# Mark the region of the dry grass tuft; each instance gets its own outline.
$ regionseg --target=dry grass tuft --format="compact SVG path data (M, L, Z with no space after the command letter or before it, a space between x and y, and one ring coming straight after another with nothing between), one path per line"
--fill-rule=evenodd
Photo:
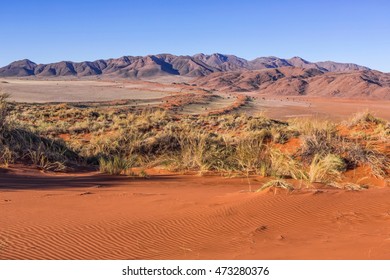
M346 165L344 161L338 156L333 154L328 154L324 156L318 154L314 156L314 157L310 165L308 175L308 179L310 183L318 182L321 183L328 183L339 180L342 172L346 170Z
M277 180L272 180L262 185L263 186L256 191L257 192L259 192L264 190L267 189L271 188L271 187L284 189L290 191L294 190L294 187L290 184L284 180L280 179L275 179Z

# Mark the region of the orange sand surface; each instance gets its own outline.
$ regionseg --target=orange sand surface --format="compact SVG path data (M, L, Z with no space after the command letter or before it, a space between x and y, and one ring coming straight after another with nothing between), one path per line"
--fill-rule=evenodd
M155 174L148 179L121 177L107 177L96 173L49 175L30 170L12 170L0 173L0 259L390 259L390 187L379 187L357 192L332 189L295 191L291 193L267 191L259 193L249 192L247 178L226 178L214 176ZM262 178L251 178L251 187L261 186Z

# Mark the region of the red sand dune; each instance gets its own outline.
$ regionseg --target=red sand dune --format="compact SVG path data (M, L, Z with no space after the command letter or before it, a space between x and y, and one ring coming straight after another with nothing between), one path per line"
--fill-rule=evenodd
M0 259L390 259L390 188L384 187L357 192L336 190L308 191L275 194L271 192L253 193L248 192L248 181L244 178L203 177L184 175L154 174L150 179L134 179L123 177L107 177L91 173L86 174L48 175L32 171L23 172L19 170L0 174ZM263 179L251 178L252 188L260 186Z

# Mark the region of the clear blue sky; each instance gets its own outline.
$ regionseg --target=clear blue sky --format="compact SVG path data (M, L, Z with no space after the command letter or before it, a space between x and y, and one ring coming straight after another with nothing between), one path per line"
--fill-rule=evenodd
M166 0L121 1L111 0L78 1L72 0L31 1L3 0L0 9L0 67L16 60L26 58L38 63L45 63L66 60L78 61L120 57L124 55L140 55L164 53L181 54L212 53L217 52L236 55L248 59L272 55L285 58L299 56L312 61L332 60L342 62L353 62L386 72L390 72L390 1L330 0L317 1L281 0L276 1L244 0L230 1L210 0L206 1Z

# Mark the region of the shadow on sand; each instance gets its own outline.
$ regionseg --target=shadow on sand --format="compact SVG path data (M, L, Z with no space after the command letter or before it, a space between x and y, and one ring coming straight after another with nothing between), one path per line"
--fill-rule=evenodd
M131 186L132 182L148 181L149 183L155 181L170 181L168 180L176 181L184 179L174 175L154 175L146 179L142 178L125 176L112 176L97 174L84 175L74 174L55 175L41 174L37 173L37 174L30 175L17 174L9 172L0 172L0 190L40 190L57 189L72 188L95 187L109 187L121 185L127 185Z

